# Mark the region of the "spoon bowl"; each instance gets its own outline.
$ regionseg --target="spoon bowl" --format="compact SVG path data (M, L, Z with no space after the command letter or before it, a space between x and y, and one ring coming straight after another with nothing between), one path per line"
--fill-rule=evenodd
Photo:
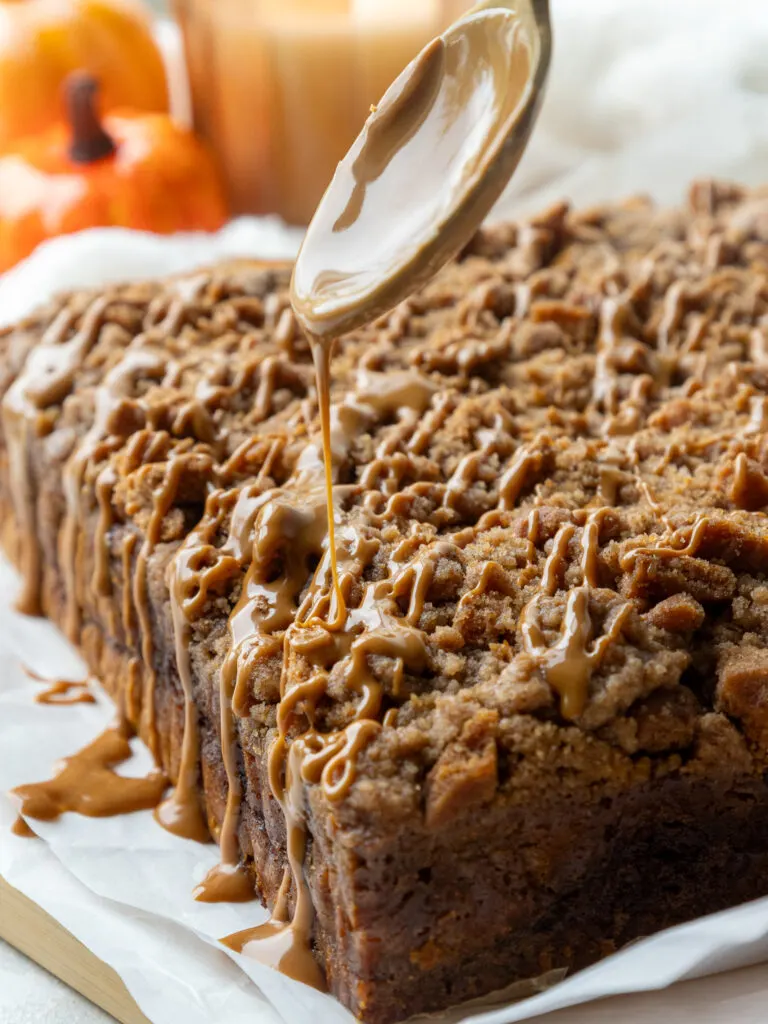
M484 0L433 41L405 69L372 112L360 135L338 168L312 220L296 262L292 283L292 302L301 326L316 339L333 338L376 319L418 288L465 245L504 190L527 145L542 102L552 51L548 0Z

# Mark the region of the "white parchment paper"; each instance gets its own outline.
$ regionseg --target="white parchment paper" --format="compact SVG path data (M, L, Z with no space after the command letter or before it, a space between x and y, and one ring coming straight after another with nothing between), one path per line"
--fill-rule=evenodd
M61 708L34 704L36 685L22 669L22 663L43 675L82 677L80 659L48 623L23 618L11 610L16 576L0 561L0 874L47 910L119 973L144 1013L156 1024L343 1024L352 1018L334 1001L222 948L216 938L264 919L258 904L207 906L195 903L190 890L217 858L215 848L178 840L157 827L149 813L96 821L69 814L56 823L34 823L44 841L19 840L9 832L16 813L4 793L14 785L49 777L55 760L83 746L107 725L113 713L107 701ZM690 179L707 173L757 184L768 177L768 0L553 0L557 50L553 75L539 130L501 207L502 214L523 212L565 195L582 204L644 191L664 202L680 201ZM133 232L97 230L46 244L29 260L0 280L0 323L12 322L53 291L117 279L158 275L205 264L227 255L277 257L293 255L300 237L274 221L241 220L216 236L161 239ZM676 981L768 959L768 898L652 937L536 996L497 1009L451 1014L449 1019L503 1024L600 996L662 987ZM125 773L141 773L149 769L149 755L139 746Z

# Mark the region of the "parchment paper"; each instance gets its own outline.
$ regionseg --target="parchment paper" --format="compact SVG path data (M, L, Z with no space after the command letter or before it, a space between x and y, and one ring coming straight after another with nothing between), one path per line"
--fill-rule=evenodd
M707 173L754 183L768 178L768 10L764 0L675 0L553 0L557 49L553 76L539 131L498 213L518 213L566 195L583 204L642 190L665 202L680 201L689 179ZM9 833L16 812L5 795L0 796L0 874L43 907L119 973L144 1013L157 1024L318 1024L349 1024L351 1017L336 1002L220 947L216 938L264 919L259 905L205 906L192 901L192 886L216 860L215 848L178 840L155 825L149 812L98 821L70 815L55 823L34 823L44 841L20 840ZM0 794L18 784L49 777L54 760L74 751L94 737L112 718L109 702L61 708L34 704L37 685L22 671L21 662L43 675L80 677L84 670L77 656L49 624L20 617L11 608L16 576L0 561ZM0 280L0 322L11 322L55 290L131 277L157 275L208 263L224 255L291 256L300 238L274 221L242 220L215 237L161 239L125 231L92 231L44 245L30 260ZM598 996L649 989L768 958L768 903L766 899L652 937L542 993L495 1010L452 1013L451 1019L487 1024L517 1021ZM149 755L139 746L125 773L140 773L149 769Z

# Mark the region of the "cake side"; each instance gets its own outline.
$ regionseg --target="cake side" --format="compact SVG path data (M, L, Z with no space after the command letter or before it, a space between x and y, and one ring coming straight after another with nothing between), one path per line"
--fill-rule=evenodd
M100 310L87 353L55 401L34 410L36 429L25 438L41 549L43 607L77 640L174 780L182 762L186 677L194 702L204 814L214 834L221 834L233 778L242 792L234 836L264 898L273 906L284 879L286 822L268 773L280 707L321 674L323 689L288 718L288 742L302 741L309 711L320 735L346 729L359 711L361 685L377 695L385 727L373 726L353 757L349 786L333 776L306 780L307 880L317 914L313 942L334 991L365 1020L383 1022L471 997L550 967L582 965L643 933L765 892L765 739L761 687L767 662L764 409L768 388L764 359L768 246L765 196L701 185L689 210L663 215L642 204L576 214L558 206L525 227L506 226L481 233L456 264L374 327L345 339L333 368L332 397L339 430L334 469L350 627L343 642L320 622L298 637L292 617L321 598L326 541L313 516L296 519L295 476L318 438L310 359L285 303L286 276L246 267L216 270L184 284L143 286ZM227 697L221 681L233 664L232 618L251 580L264 589L253 607L259 644L237 661L237 686ZM403 644L401 654L361 643L375 605ZM267 494L280 527L263 550L247 515ZM52 313L1 340L26 349L57 317ZM99 394L127 378L128 392L110 399L112 422L99 425ZM54 346L75 338L95 299L66 299L83 305ZM223 764L222 727L234 730L236 775ZM262 628L280 592L291 598L283 617ZM571 637L571 660L551 656ZM182 648L173 603L184 608ZM13 496L4 462L3 500Z

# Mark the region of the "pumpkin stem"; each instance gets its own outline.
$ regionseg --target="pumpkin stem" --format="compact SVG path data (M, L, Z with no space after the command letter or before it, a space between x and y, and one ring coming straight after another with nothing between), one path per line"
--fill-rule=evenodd
M76 163L88 164L106 158L115 152L115 143L102 124L97 108L96 102L99 87L96 79L89 72L75 72L67 77L65 84L65 96L68 119L72 134L69 150L69 157Z

